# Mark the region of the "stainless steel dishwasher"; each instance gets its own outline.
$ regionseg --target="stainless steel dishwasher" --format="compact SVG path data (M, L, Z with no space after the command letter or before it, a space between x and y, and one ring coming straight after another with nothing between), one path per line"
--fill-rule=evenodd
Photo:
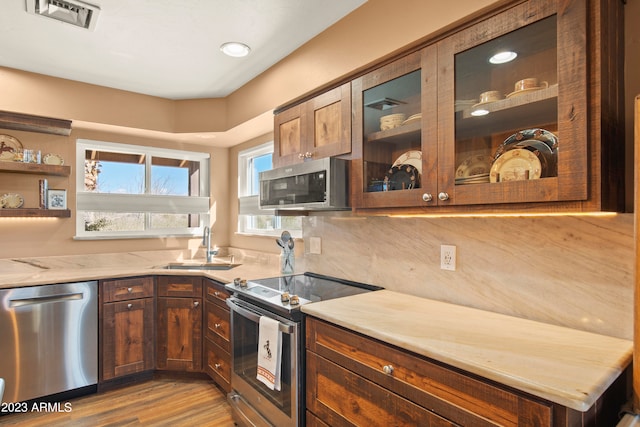
M46 396L97 384L98 360L98 298L96 281L26 287L0 290L0 377L5 379L6 386L3 401L8 402L18 402Z

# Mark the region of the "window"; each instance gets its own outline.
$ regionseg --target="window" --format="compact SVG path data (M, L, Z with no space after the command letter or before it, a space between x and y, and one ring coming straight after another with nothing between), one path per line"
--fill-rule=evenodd
M293 216L275 216L273 210L259 210L259 173L272 168L273 141L241 152L238 156L238 186L239 204L238 233L265 235L279 235L281 231L286 229L295 237L301 237L301 217Z
M85 173L77 173L77 206L76 239L133 238L142 237L187 236L200 234L209 214L209 154L79 139L76 148L77 170Z

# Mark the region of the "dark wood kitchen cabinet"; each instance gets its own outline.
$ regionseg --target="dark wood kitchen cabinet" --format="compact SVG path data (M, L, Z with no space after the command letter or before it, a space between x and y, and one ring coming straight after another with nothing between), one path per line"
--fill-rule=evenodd
M226 299L231 295L226 290L222 283L210 279L204 278L205 300L205 329L204 368L206 373L226 392L231 392L230 376L231 374L230 339L230 311L226 303Z
M157 281L157 304L156 332L157 340L156 369L161 370L166 370L196 372L202 372L203 334L202 330L203 316L203 306L202 301L203 293L202 278L193 276L158 276Z
M351 86L349 82L321 94L309 100L276 113L274 117L274 143L273 166L278 167L302 162L309 159L316 159L344 154L351 152Z
M582 1L578 0L530 0L506 2L483 17L478 17L437 39L425 42L353 80L352 165L351 183L352 207L364 213L393 208L416 213L434 212L569 211L624 210L624 145L618 142L624 140L622 74L622 2L613 0ZM516 60L499 64L490 62L490 56L508 48L517 53ZM397 115L400 121L389 126L381 122Z
M101 308L99 341L101 350L100 367L100 382L154 369L154 278L150 276L99 281Z
M512 389L427 358L315 318L308 316L306 334L306 401L310 425L350 426L385 425L473 426L477 427L500 426L538 427L549 426L610 426L616 424L618 410L624 401L626 388L623 375L589 411L583 413Z

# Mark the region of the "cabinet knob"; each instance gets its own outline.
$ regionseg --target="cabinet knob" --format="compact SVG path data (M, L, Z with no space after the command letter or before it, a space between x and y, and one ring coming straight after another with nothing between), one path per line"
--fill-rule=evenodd
M199 305L199 301L194 301L193 305L194 307L198 307Z
M391 365L387 365L383 366L383 372L388 375L392 375L394 370L393 366Z
M128 305L127 303L127 308L130 309L134 306L130 303Z
M130 287L128 287L127 290L128 293L132 293L133 289Z
M221 368L221 364L217 363L215 364L214 365L215 369L218 370Z
M438 195L439 200L444 201L449 200L449 196L448 193L444 192L440 192Z
M433 198L431 194L429 193L424 193L422 196L422 200L425 202L429 202L433 200Z
M305 154L301 153L299 153L298 156L298 158L302 160L303 159L305 158Z
M216 323L215 322L214 327L217 329L221 328L221 324L220 323Z
M219 291L214 291L214 296L219 297L220 293Z
M313 157L313 153L309 152L306 152L305 154L305 158L307 158L308 159Z

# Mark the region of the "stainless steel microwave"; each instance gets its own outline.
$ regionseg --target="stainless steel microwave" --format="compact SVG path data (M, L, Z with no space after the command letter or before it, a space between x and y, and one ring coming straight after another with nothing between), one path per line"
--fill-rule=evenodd
M259 178L260 185L259 198L260 208L265 209L292 210L340 210L349 209L349 160L328 157L274 169L260 173Z

